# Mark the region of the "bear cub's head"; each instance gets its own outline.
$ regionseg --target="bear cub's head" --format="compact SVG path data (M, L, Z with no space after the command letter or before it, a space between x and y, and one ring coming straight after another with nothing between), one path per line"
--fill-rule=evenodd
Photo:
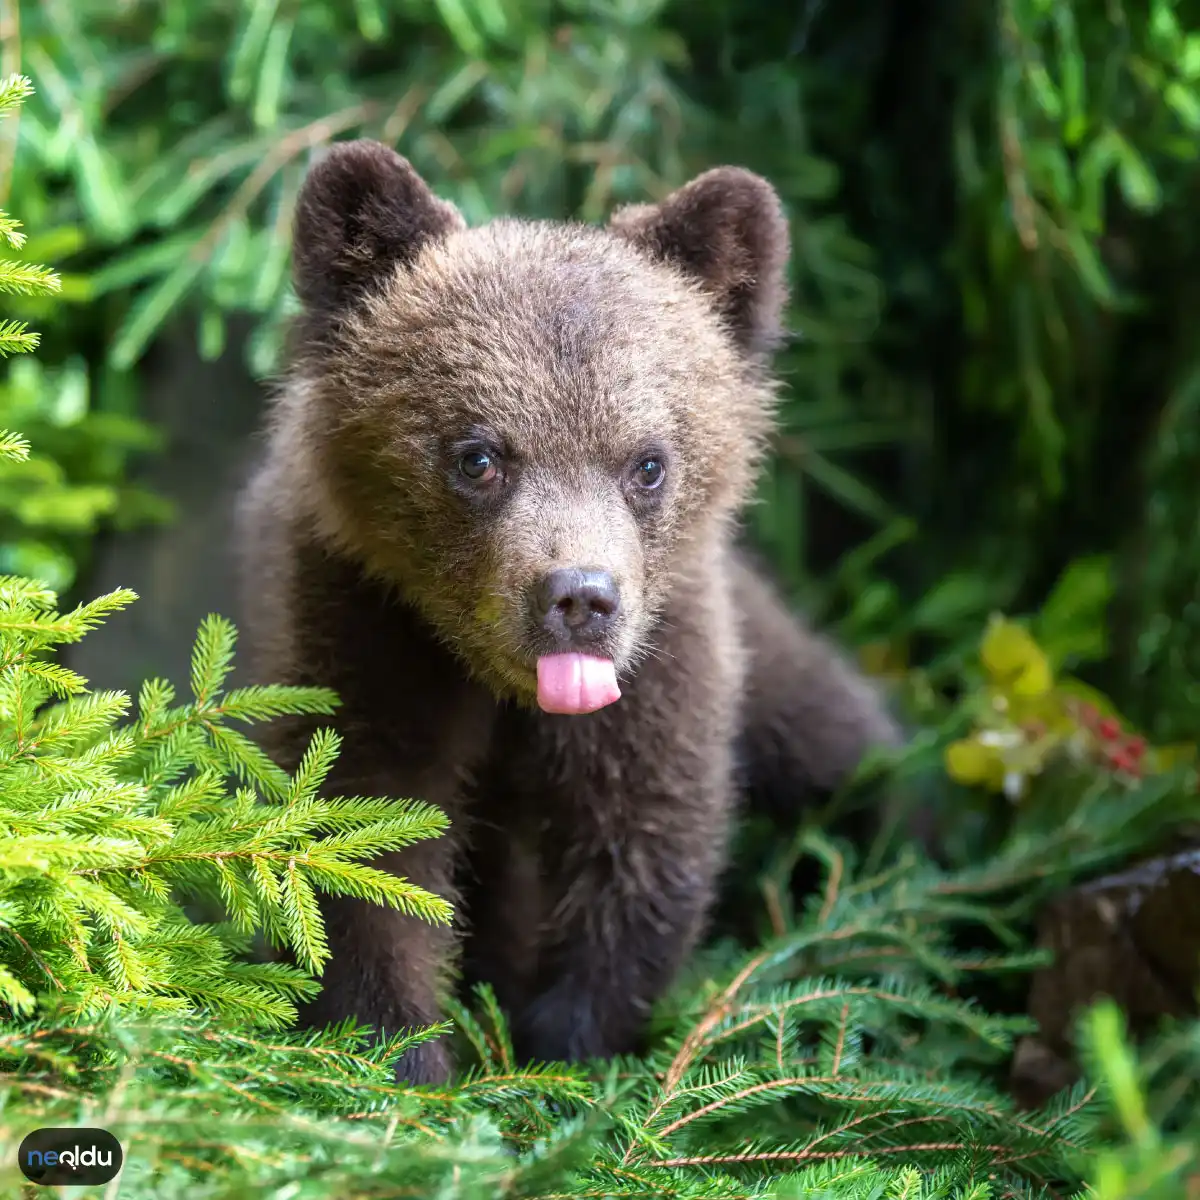
M659 204L620 209L606 228L501 219L470 229L454 206L434 195L405 159L379 143L339 142L310 171L297 202L293 277L302 308L278 419L288 455L303 462L303 506L322 536L414 603L472 673L495 691L553 712L588 713L619 698L619 682L653 651L655 624L674 588L704 587L705 563L729 538L732 519L747 499L771 423L774 393L766 365L780 332L789 233L776 194L764 180L742 169L720 168L703 174Z

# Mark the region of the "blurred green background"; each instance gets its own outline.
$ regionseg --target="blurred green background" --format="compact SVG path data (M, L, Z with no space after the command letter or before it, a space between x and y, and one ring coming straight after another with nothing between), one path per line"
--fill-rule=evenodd
M782 357L786 419L751 527L795 598L886 672L917 662L950 678L990 611L1032 612L1069 568L1082 621L1067 638L1086 675L1156 740L1192 738L1200 690L1200 248L1195 220L1200 132L1200 14L1195 3L1106 0L676 0L324 0L10 0L0 6L0 72L25 71L38 92L0 132L2 201L31 231L26 256L63 272L62 296L9 305L44 333L40 353L6 364L0 390L0 423L31 438L34 461L0 466L0 570L34 574L78 597L123 584L145 600L85 647L79 667L100 686L131 686L150 673L182 677L198 618L213 608L237 617L225 556L231 498L256 447L254 432L291 303L287 274L291 210L310 155L331 138L366 135L394 145L474 223L499 213L601 220L616 203L656 198L711 164L742 163L774 181L794 222L792 343Z

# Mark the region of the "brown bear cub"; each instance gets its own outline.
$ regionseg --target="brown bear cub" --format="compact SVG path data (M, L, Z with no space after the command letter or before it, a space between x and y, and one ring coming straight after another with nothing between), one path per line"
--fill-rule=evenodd
M780 333L789 231L769 184L742 169L713 169L657 205L623 209L606 228L500 219L473 229L391 149L365 141L337 144L310 172L297 204L293 277L302 308L262 462L243 503L244 613L255 672L262 680L328 686L340 693L343 746L330 793L423 798L449 814L451 831L377 863L456 903L457 932L349 898L328 899L323 908L332 955L322 995L303 1016L310 1025L352 1017L386 1032L434 1021L458 936L463 936L465 978L489 980L510 1016L518 1053L537 1060L574 1060L635 1050L648 1012L702 932L741 795L785 801L838 784L872 744L896 735L873 691L828 644L800 626L733 545L771 429L775 394L767 359ZM410 1051L398 1074L418 1083L444 1079L452 1066L442 1039ZM281 726L270 750L290 769L312 727L298 720Z

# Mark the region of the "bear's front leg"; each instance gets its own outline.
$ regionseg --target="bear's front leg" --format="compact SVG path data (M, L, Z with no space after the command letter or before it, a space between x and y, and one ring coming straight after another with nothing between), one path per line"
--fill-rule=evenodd
M647 1017L702 933L724 863L735 800L731 747L740 679L736 663L711 653L705 662L685 640L682 620L675 627L669 651L646 665L615 705L587 717L530 716L538 754L518 767L540 813L544 906L536 973L529 999L513 1013L514 1045L523 1057L538 1060L578 1060L637 1051Z
M344 740L323 792L327 796L366 796L421 800L443 810L451 825L445 833L371 860L372 867L403 877L457 907L453 881L461 850L466 785L472 767L486 750L496 706L488 693L470 681L414 612L362 578L354 567L320 555L308 561L305 590L296 602L305 658L289 670L286 662L272 672L277 679L332 687L343 700L333 724ZM321 895L320 902L331 957L322 980L322 991L299 1013L302 1025L317 1027L351 1018L388 1035L441 1020L439 999L455 949L454 929L349 896ZM413 1083L444 1082L452 1068L445 1037L417 1046L398 1063L397 1077ZM285 718L270 727L264 742L277 762L293 771L319 721L313 718Z
M631 774L624 791L629 803L617 821L592 808L593 822L583 835L547 855L555 864L550 892L556 900L545 922L534 998L514 1019L514 1039L519 1054L530 1059L572 1061L636 1051L653 1004L664 993L703 929L724 857L732 789L713 780L701 791L692 779L674 791L638 789Z
M321 893L318 898L330 954L318 995L300 1007L299 1024L315 1029L351 1018L387 1036L442 1020L439 997L455 952L456 933L452 924L438 924L350 896ZM368 860L371 867L403 878L457 908L455 876L461 853L461 828L464 816L459 761L464 749L461 738L450 738L441 746L432 735L420 752L400 735L383 741L365 734L352 709L341 753L324 790L326 795L417 798L437 806L449 817L450 827L440 835ZM397 1062L397 1081L421 1084L446 1082L453 1065L444 1036L413 1047ZM296 744L307 731L295 722L286 741ZM297 758L281 746L280 757L285 761Z

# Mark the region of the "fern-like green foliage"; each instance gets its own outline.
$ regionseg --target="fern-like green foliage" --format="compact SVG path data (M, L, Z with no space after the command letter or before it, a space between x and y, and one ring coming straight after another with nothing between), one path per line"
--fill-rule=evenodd
M389 1070L397 1055L428 1031L400 1036L374 1048L350 1027L307 1035L271 1034L200 1016L135 1018L110 1012L88 1021L61 1019L54 1011L0 1028L0 1065L9 1069L0 1121L0 1182L16 1179L12 1152L30 1127L104 1123L126 1146L122 1197L225 1197L279 1194L313 1197L675 1197L964 1197L1034 1196L1075 1192L1090 1175L1105 1198L1176 1195L1164 1186L1198 1168L1195 1082L1200 1046L1195 1032L1155 1049L1144 1067L1135 1062L1111 1013L1098 1014L1086 1029L1094 1076L1038 1113L1018 1112L990 1076L1026 1020L989 1015L948 992L975 972L1018 969L1020 957L983 962L950 952L948 933L959 922L994 913L968 881L940 875L911 861L871 880L820 839L805 842L829 862L825 886L796 925L752 954L715 952L663 1009L648 1057L585 1068L515 1063L503 1018L485 988L473 1009L453 1007L468 1068L453 1086L439 1090L396 1087ZM1139 1075L1149 1076L1172 1105L1148 1103ZM1171 1106L1189 1123L1182 1133L1161 1132Z
M74 640L135 597L121 590L61 614L51 593L31 581L0 577L0 999L18 1013L32 1012L37 994L65 997L81 1019L111 1008L183 1014L199 1006L256 1023L283 1024L295 1017L293 1000L315 986L297 966L239 961L254 930L291 952L299 966L318 968L328 957L314 897L317 889L359 896L434 920L448 919L447 904L403 880L362 865L358 860L441 832L446 818L428 805L379 799L316 797L339 745L329 732L316 737L294 778L281 773L237 725L288 713L331 713L334 697L318 689L256 687L221 691L231 663L235 632L217 617L203 623L196 642L189 702L177 705L170 685L157 679L143 686L134 717L125 693L87 691L82 679L53 659L51 647ZM181 906L187 900L214 903L230 915L227 925L194 925Z

